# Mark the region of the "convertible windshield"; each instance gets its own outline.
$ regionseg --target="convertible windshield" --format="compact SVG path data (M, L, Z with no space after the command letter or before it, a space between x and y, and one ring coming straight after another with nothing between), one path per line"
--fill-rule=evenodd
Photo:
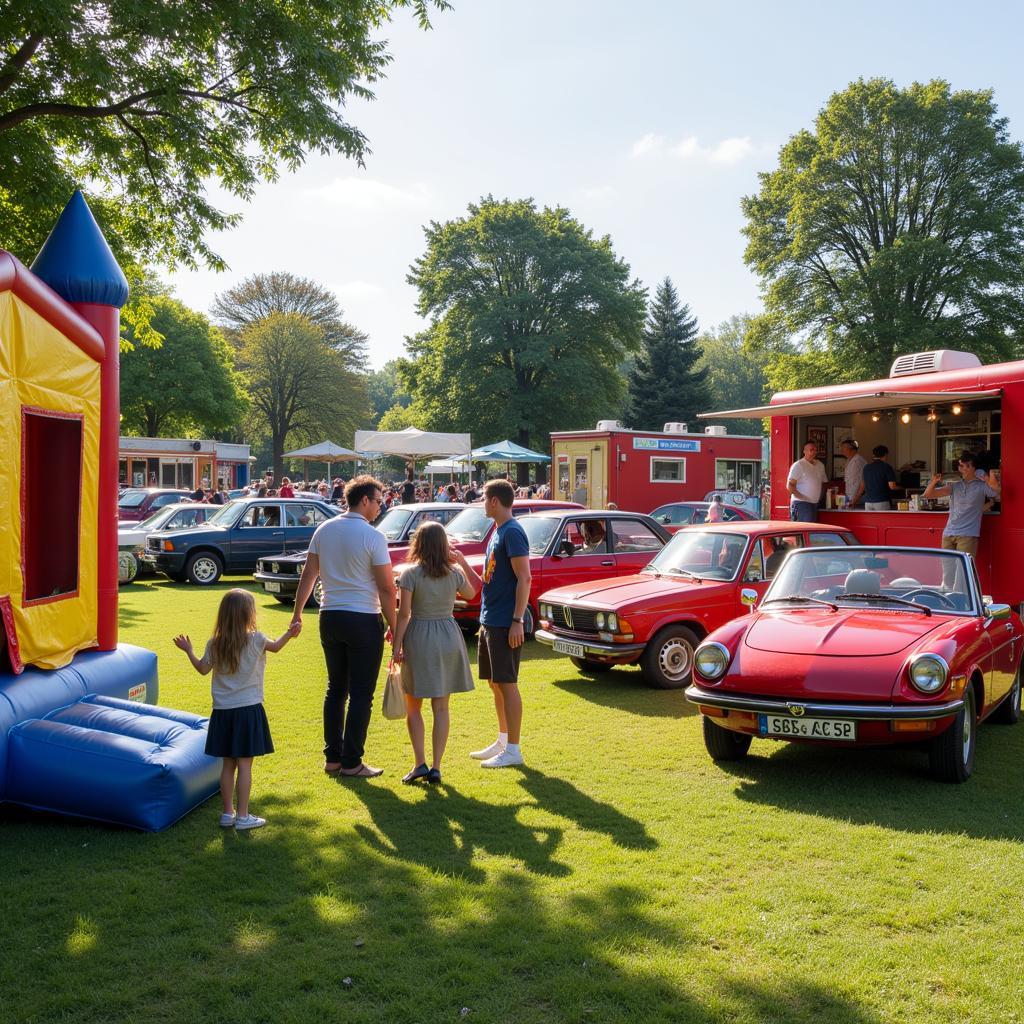
M953 614L975 614L975 604L968 560L956 553L888 548L847 547L843 548L807 548L791 552L765 596L764 604L789 601L795 603L811 599L845 607L904 609L909 612L922 609Z
M402 533L413 513L414 506L401 506L390 509L376 524L376 529L383 533L388 540L396 540L400 538Z
M160 529L175 512L175 505L169 505L158 510L136 525L135 529L147 529L153 531Z
M482 506L465 508L447 524L446 530L452 542L482 541L493 523L485 514Z
M661 574L695 578L729 580L735 577L741 565L747 542L746 535L688 529L676 533L674 537L648 565L647 569Z
M519 521L528 536L530 555L539 555L544 553L553 535L562 524L562 520L558 518L542 516L527 516L520 517Z

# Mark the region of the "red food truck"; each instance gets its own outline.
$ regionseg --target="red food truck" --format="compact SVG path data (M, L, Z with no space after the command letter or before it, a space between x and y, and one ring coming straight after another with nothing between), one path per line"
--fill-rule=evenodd
M611 502L623 510L647 513L669 502L703 500L711 490L730 491L728 501L736 503L739 493L754 499L761 493L762 437L728 434L723 426L708 426L703 433L690 432L685 423L666 423L662 432L624 429L618 421L599 421L595 430L552 432L552 498L577 502L591 508L604 508Z
M701 414L701 418L770 417L770 462L771 508L764 513L775 520L789 518L788 471L808 441L815 442L829 482L818 521L844 526L866 544L939 547L948 515L948 499L921 499L933 472L942 473L948 482L958 478L956 463L962 450L974 452L983 468L1001 469L1002 497L984 515L976 559L983 590L997 600L1024 607L1024 526L1015 494L1022 474L1015 466L1012 442L1002 451L1002 438L1024 437L1024 360L983 366L974 354L944 350L900 356L892 365L889 378L777 393L768 406ZM885 445L899 485L888 512L841 507L845 464L839 444L851 436L858 442L861 455L870 462L874 446Z

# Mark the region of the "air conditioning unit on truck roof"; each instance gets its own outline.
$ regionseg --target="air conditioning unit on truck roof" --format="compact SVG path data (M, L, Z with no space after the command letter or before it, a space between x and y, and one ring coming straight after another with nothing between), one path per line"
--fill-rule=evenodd
M670 422L664 424L663 431L664 433L675 434L683 434L688 433L688 424L683 422Z
M622 429L622 425L620 421L616 420L602 420L597 422L596 430L601 431L617 431Z
M951 350L935 350L903 355L896 358L890 369L890 377L894 377L972 368L982 365L978 357L974 353Z

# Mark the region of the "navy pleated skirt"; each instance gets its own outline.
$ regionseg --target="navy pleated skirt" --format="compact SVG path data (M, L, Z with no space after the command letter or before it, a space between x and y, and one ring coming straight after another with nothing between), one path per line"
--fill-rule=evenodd
M213 709L209 723L205 752L210 756L235 758L260 756L275 752L267 718L263 705L259 704L227 709Z

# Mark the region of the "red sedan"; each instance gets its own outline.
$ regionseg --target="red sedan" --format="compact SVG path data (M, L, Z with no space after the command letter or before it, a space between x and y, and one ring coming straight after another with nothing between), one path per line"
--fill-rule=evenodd
M495 523L484 514L483 501L464 506L460 513L447 523L446 528L450 545L460 550L466 556L483 553ZM579 503L537 499L517 499L513 502L512 513L517 517L543 511L563 509L579 509L583 507ZM393 566L404 563L408 556L408 543L388 548Z
M694 683L685 694L702 712L705 743L712 759L733 760L746 756L753 738L840 745L926 744L933 777L946 782L964 782L973 770L977 725L985 719L1011 724L1019 719L1024 626L1008 604L995 604L982 595L973 558L964 553L934 549L854 547L796 551L789 556L755 613L728 624L709 636L695 653ZM751 589L743 598L753 606L758 596Z
M539 597L541 627L535 639L568 656L579 669L590 674L616 666L640 662L646 684L672 690L690 683L694 649L708 633L744 612L739 593L744 585L762 594L790 551L813 545L856 544L854 535L826 525L760 521L690 527L675 534L670 543L637 574L615 579L601 579L548 591Z

